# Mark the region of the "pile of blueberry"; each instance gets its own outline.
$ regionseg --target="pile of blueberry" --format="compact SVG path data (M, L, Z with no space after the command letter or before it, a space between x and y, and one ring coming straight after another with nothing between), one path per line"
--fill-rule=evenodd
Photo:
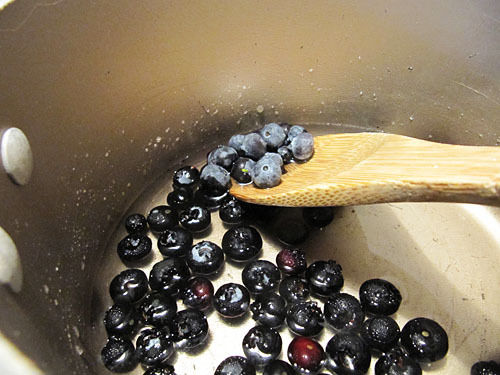
M292 162L304 162L312 157L314 150L314 143L313 136L305 130L303 126L295 125L291 126L287 124L268 123L262 128L254 132L245 135L239 134L231 137L228 145L220 145L208 154L207 164L201 171L201 178L213 190L223 192L229 188L231 183L231 177L240 184L248 184L253 182L258 188L270 188L276 186L280 183L282 174L284 171L283 166Z

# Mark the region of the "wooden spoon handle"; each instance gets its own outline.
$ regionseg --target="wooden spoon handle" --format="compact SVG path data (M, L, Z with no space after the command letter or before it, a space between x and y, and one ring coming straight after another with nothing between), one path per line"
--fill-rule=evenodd
M289 172L283 176L283 182L275 188L262 190L251 187L233 187L230 192L238 198L251 202L263 204L289 206L327 206L409 201L430 201L476 203L494 205L500 205L500 148L492 147L462 146L436 143L392 134L374 133L355 133L353 134L334 134L315 138L315 154L311 160L304 164L289 166Z

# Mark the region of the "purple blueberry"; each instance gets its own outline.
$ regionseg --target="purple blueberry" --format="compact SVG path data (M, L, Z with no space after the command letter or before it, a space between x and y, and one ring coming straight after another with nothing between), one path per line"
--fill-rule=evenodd
M236 150L232 147L223 145L220 145L208 154L207 161L208 164L213 164L218 165L224 168L229 171L231 170L231 167L234 161L238 158L238 154Z
M269 123L264 126L260 131L260 135L267 144L267 148L271 150L275 150L283 144L286 138L285 130L279 125L275 123Z
M238 183L243 184L252 183L252 177L251 173L255 165L255 161L249 158L245 157L239 157L234 163L230 173L231 177L235 179Z
M313 136L309 133L304 132L299 134L292 139L290 146L293 155L295 160L301 161L305 161L311 158L314 152L314 141Z
M212 164L208 164L203 167L201 173L201 184L205 189L214 193L219 193L221 194L230 189L231 183L230 176L228 171L222 167L218 165Z
M261 158L265 154L267 147L266 143L259 134L251 133L244 136L243 143L241 148L244 153L244 155L248 157L256 160Z

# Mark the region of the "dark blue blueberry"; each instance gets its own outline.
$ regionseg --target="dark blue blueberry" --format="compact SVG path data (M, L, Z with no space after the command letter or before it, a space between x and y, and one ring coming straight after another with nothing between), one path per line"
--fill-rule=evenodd
M235 161L233 165L230 173L231 177L235 179L238 183L243 184L252 183L252 176L251 174L255 165L255 161L249 158L244 157L240 157Z
M215 273L220 269L224 261L224 253L220 247L211 241L203 241L196 244L187 252L186 261L189 267L193 273L207 275Z
M104 325L109 335L127 335L133 333L137 327L140 320L140 316L134 306L128 305L119 305L115 304L108 309L105 314L104 321Z
M306 223L311 226L317 228L322 228L326 226L332 222L334 217L334 212L332 207L308 207L303 209L302 215Z
M229 224L240 224L244 221L245 212L244 205L240 204L242 203L236 199L232 197L222 205L219 210L219 214L220 218L224 223Z
M184 260L177 258L169 258L155 264L150 272L149 282L152 289L174 297L184 288L191 274L189 269Z
M308 297L310 293L309 286L306 280L300 277L296 276L286 276L281 282L279 286L279 291L280 295L284 297L288 303L294 304L296 303L305 301Z
M195 193L194 200L195 204L204 207L210 211L214 211L218 209L226 202L231 198L231 196L228 191L221 193L214 193L210 191L204 189L200 189Z
M167 229L158 239L157 245L159 250L163 256L168 257L172 257L185 256L190 249L192 245L193 241L193 237L190 231L180 227L176 227L171 229Z
M291 217L284 216L284 218L278 221L275 228L276 235L281 242L288 245L297 245L303 243L307 239L309 235L309 231L303 221L295 218Z
M395 313L399 308L402 298L400 292L393 284L388 281L380 279L371 279L366 281L361 285L359 293L361 303L364 309L368 312L379 315L390 315Z
M218 165L224 168L230 172L233 162L238 158L237 150L232 147L223 145L219 145L219 146L210 152L207 157L207 164L213 164Z
M371 355L368 347L360 336L350 331L344 331L336 334L330 339L326 347L326 352L328 357L326 366L331 371L337 374L342 375L362 374L367 372L371 361Z
M258 295L255 300L250 306L250 309L252 313L252 318L262 324L274 328L281 326L285 320L286 314L286 302L285 298L273 292Z
M190 166L186 166L179 169L174 173L173 180L173 184L174 188L178 189L182 189L193 190L198 186L200 179L200 173L197 168Z
M232 356L223 360L218 366L214 374L215 375L256 375L256 371L254 366L244 357L238 356Z
M149 213L147 219L149 226L153 232L162 232L168 229L170 229L176 226L178 222L177 212L170 207L165 205L161 205L153 208Z
M260 131L261 138L266 142L268 150L275 150L279 147L285 142L286 136L285 130L279 125L275 123L270 123L265 125Z
M152 242L150 238L145 235L141 234L130 234L124 238L118 243L117 250L119 257L124 261L137 261L142 259L146 257L151 251L152 246Z
M382 352L386 352L395 346L399 340L400 334L400 329L396 321L390 317L384 316L377 316L379 317L374 317L367 320L363 323L361 331L361 336L364 340L371 348Z
M243 315L249 310L250 296L248 290L242 285L234 283L228 283L221 286L216 292L214 296L213 303L215 310L224 317L229 318L235 318Z
M199 206L192 206L182 211L179 215L180 219L180 223L184 228L189 230L193 232L200 232L206 230L210 226L211 220L211 216L209 211L205 207Z
M286 320L288 327L297 334L303 336L316 336L324 329L324 318L321 309L316 302L309 301L293 304L288 310Z
M335 293L324 303L324 313L326 321L330 326L336 330L359 330L364 322L365 315L359 301L352 295L345 293Z
M297 275L303 273L307 268L307 264L304 252L299 249L282 249L276 257L276 263L279 269L284 273L288 275Z
M407 351L409 356L420 362L432 362L441 359L447 354L448 348L448 336L444 329L435 321L427 318L415 318L406 323L401 332L401 344Z
M202 311L195 309L186 309L177 313L173 321L173 339L178 349L187 349L195 347L205 342L208 336L209 326L205 315Z
M142 331L136 341L136 356L144 366L151 366L160 367L167 363L167 361L175 351L172 341L165 336L162 331L156 328L147 328Z
M243 155L244 153L242 149L243 141L245 136L242 134L238 134L233 136L229 139L228 145L233 148L237 151L239 155Z
M201 182L202 186L205 190L209 191L215 195L220 195L230 189L231 183L230 175L228 171L222 167L218 165L212 164L208 164L203 167L201 171Z
M290 127L287 134L286 144L290 144L295 137L299 134L306 132L305 128L301 126L297 125L294 125Z
M476 362L471 368L471 370L470 375L500 375L500 364L494 361L479 361L481 362Z
M141 304L140 308L145 319L145 323L151 325L158 327L163 327L168 325L173 319L177 311L176 299L157 292L148 295Z
M269 292L277 288L281 277L279 269L272 263L266 260L257 260L251 262L246 265L242 272L242 279L243 283L252 294L259 294Z
M259 159L265 154L267 147L266 143L259 134L253 133L245 135L241 148L244 153L244 155L255 160Z
M121 272L121 273L114 277L110 284L109 289L110 296L116 304L132 304L141 300L147 292L149 288L148 280L146 275L142 270L136 269L128 269Z
M313 136L309 133L304 132L304 133L299 134L291 140L290 148L293 154L294 160L301 161L305 161L311 158L314 152L314 141Z
M310 265L306 271L305 275L312 291L321 296L328 296L340 291L344 283L341 266L331 259L327 261L317 261Z
M212 282L208 279L202 276L198 276L190 279L188 282L186 287L182 293L182 297L184 305L188 307L201 310L205 310L211 306L214 293L214 288Z
M422 371L420 365L406 354L402 348L396 347L391 350L380 357L375 365L375 375L422 375ZM480 375L480 372L477 374L470 374L473 375ZM484 374L481 373L481 375L488 375ZM500 373L493 373L496 374L500 374Z
M266 365L263 371L263 375L296 375L295 371L291 365L281 360L275 360Z
M161 366L163 367L156 367L150 368L142 375L176 375L174 367L170 365L166 364L165 364Z
M254 227L248 226L237 226L229 229L224 235L222 241L222 248L227 257L236 261L247 261L256 257L260 252L263 244L261 235Z
M291 162L293 158L293 154L291 150L286 146L282 146L277 149L277 153L280 155L285 165L290 163Z
M129 372L135 369L138 363L135 354L135 348L131 341L126 339L115 337L110 337L101 352L101 359L105 367L110 371L118 373Z
M260 368L265 366L277 358L277 356L281 353L282 341L280 334L272 328L261 325L250 329L243 339L242 345L244 353L247 358L255 367Z
M277 186L281 181L281 174L282 176L281 166L275 158L267 157L268 158L263 158L257 161L253 169L252 174L253 181L256 186L260 188L271 188Z
M191 190L183 189L175 189L167 195L167 201L168 205L176 210L181 210L187 207L192 203L193 199L193 193Z
M128 233L131 234L141 234L146 232L148 228L147 220L146 219L142 214L136 213L128 216L125 221L125 227Z

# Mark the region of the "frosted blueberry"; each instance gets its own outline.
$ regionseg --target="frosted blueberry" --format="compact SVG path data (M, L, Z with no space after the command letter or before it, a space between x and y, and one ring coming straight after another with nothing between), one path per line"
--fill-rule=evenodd
M243 141L245 136L242 134L236 134L238 135L233 135L229 140L228 145L233 148L239 153L237 154L243 155L242 147Z
M219 145L208 154L207 161L208 164L215 164L221 166L229 171L234 161L238 158L238 154L236 150L232 147L221 145Z
M243 142L242 147L241 147L245 155L253 159L259 159L265 154L266 150L266 143L259 134L253 133L245 135Z
M266 124L260 131L260 134L267 145L267 148L271 150L275 150L283 144L286 138L285 130L279 125L275 123Z
M213 164L209 164L204 166L201 172L201 181L204 188L210 191L215 192L225 192L230 188L231 184L230 176L228 171L222 167L218 165Z
M262 188L270 188L276 186L280 183L282 173L280 164L275 158L267 157L268 158L263 158L256 163L253 169L253 173L252 174L254 183L257 187Z
M299 134L306 132L305 128L301 126L297 125L294 125L290 127L287 137L287 143L291 143L294 138Z
M313 136L309 133L304 132L299 134L293 138L290 147L294 157L296 160L303 161L307 160L313 155L314 149L314 143Z

